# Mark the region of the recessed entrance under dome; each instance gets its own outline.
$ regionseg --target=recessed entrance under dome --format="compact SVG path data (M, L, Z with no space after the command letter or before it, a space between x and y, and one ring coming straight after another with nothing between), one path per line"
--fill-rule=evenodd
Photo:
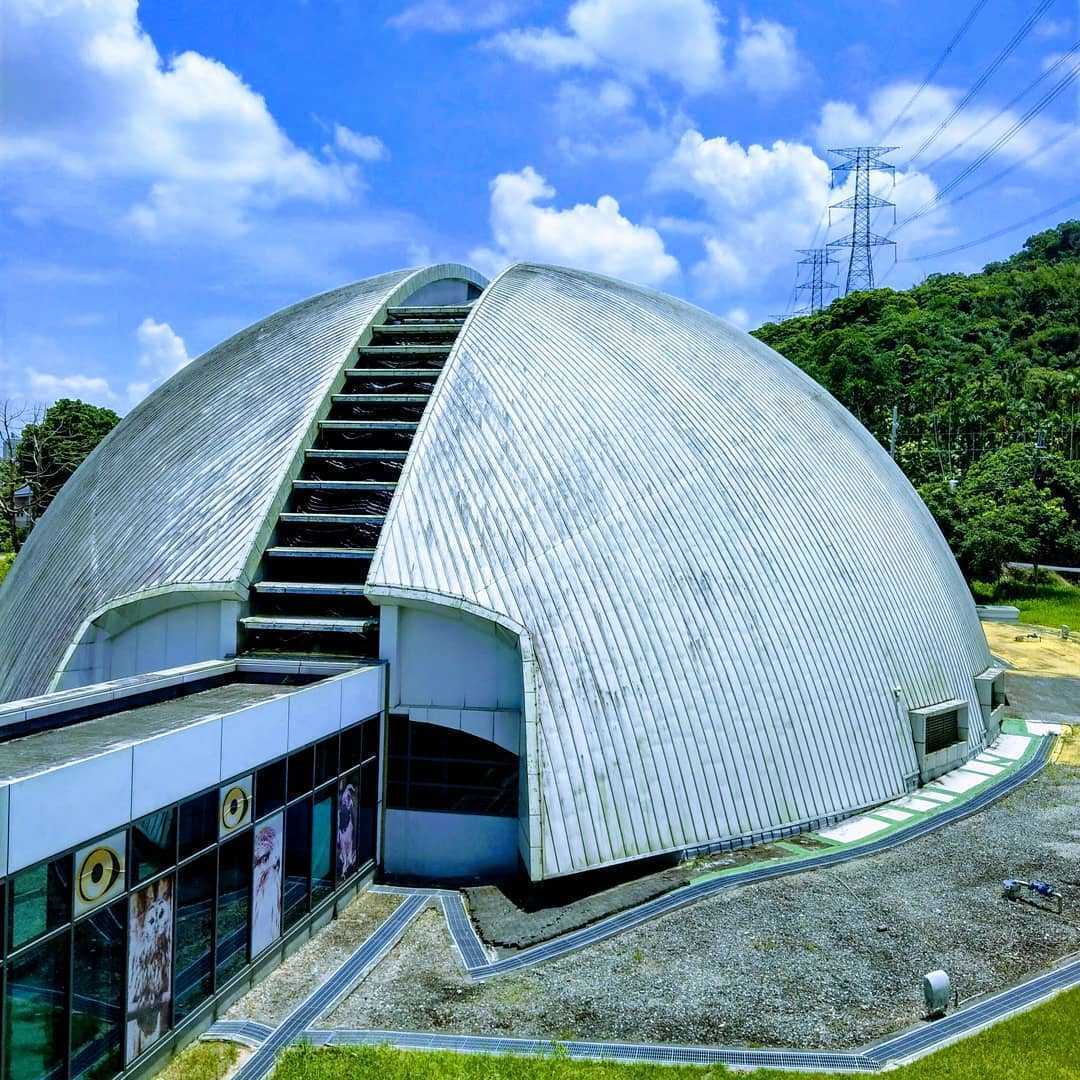
M389 719L387 778L383 866L390 875L427 878L461 878L509 874L516 869L520 762L518 755L476 734L438 724L412 721L404 714L392 714Z

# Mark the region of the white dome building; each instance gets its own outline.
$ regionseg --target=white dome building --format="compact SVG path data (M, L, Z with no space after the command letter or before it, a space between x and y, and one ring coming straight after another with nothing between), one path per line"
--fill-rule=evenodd
M0 700L31 696L230 655L378 657L387 662L380 858L386 871L439 877L524 871L534 882L648 856L796 832L893 798L978 752L994 734L1000 688L971 598L945 541L917 494L873 437L818 384L755 338L675 298L584 272L519 263L490 283L463 266L440 266L385 275L311 299L268 318L194 361L132 412L76 473L33 532L0 595Z

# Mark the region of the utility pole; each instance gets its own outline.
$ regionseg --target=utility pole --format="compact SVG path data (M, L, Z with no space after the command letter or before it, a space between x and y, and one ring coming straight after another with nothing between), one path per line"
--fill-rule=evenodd
M871 211L887 207L893 208L895 221L895 204L872 194L870 190L871 175L875 172L887 172L894 176L895 166L882 159L884 155L899 148L889 146L872 146L837 149L828 152L841 156L842 161L832 167L831 187L843 183L852 171L855 176L855 194L829 207L833 209L851 209L852 215L850 235L830 242L829 248L850 248L850 253L844 295L859 289L874 289L874 272L872 252L873 247L891 245L895 250L895 242L871 231Z
M1033 463L1033 481L1035 489L1036 509L1039 505L1039 494L1038 490L1040 459L1041 452L1046 449L1047 444L1043 428L1039 426L1034 444ZM1035 547L1033 559L1033 584L1037 596L1038 588L1039 559L1041 551L1041 532L1039 528L1039 513L1037 508L1036 513L1036 526Z
M804 311L809 314L814 314L824 309L826 305L826 291L839 289L835 281L825 280L829 267L839 266L838 261L832 258L829 249L825 248L796 249L806 257L798 261L798 266L810 266L807 280L801 282L796 285L796 290L801 292L809 289L809 302Z

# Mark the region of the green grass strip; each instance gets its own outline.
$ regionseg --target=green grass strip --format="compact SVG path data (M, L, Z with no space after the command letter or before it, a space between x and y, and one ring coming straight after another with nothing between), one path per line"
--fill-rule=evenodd
M700 1080L707 1076L748 1076L756 1080L819 1080L825 1074L768 1070L736 1073L719 1066L632 1065L571 1059L565 1051L546 1056L478 1055L450 1052L406 1051L385 1047L327 1047L296 1046L284 1053L271 1080L572 1080ZM906 1066L884 1073L891 1080L1076 1080L1080 1072L1080 989L1073 989L1032 1010L1002 1022ZM827 1074L842 1080L865 1080L866 1074Z

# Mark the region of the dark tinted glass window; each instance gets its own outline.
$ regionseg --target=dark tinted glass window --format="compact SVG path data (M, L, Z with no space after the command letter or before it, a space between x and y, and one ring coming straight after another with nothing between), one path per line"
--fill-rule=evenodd
M256 801L256 816L260 818L284 805L286 790L285 780L286 770L286 760L282 760L259 769L256 775L255 797Z
M286 813L283 904L283 929L287 929L296 923L308 910L309 877L311 862L311 829L312 807L311 800L307 799L290 805Z
M218 839L218 793L216 789L189 800L181 805L179 811L179 858L184 859L206 848Z
M61 1075L66 1054L68 1025L67 1008L70 932L64 932L8 962L4 1023L9 1080L42 1080Z
M344 772L360 764L363 757L363 738L362 725L356 725L341 732L341 754L340 769Z
M245 966L248 955L248 932L252 870L252 832L248 831L220 846L217 927L217 969L219 986Z
M338 770L338 736L335 735L317 744L315 750L315 783L318 785L336 777Z
M363 760L367 760L374 756L378 753L379 730L379 717L373 717L361 725L361 734L362 756Z
M512 817L517 815L518 783L518 757L495 744L462 731L411 721L404 717L391 717L389 755L388 806L392 808Z
M188 1015L211 994L213 987L213 923L217 858L217 851L209 851L179 869L176 932L176 964L174 980L174 1009L177 1023Z
M360 782L357 836L358 860L361 867L373 859L375 854L378 783L378 760L369 760L360 768Z
M84 1080L109 1080L121 1070L122 1060L124 1001L123 997L127 909L127 900L121 900L77 923L74 930L73 999L71 1064L72 1076Z
M288 763L288 796L289 800L295 799L311 791L313 784L313 771L314 747L309 747L291 754Z
M334 805L333 788L315 801L312 822L311 875L312 905L313 907L333 891L333 843Z
M142 882L175 864L176 834L176 810L171 807L145 816L134 823L131 830L131 880L135 883Z
M11 925L10 948L16 948L69 921L71 916L72 879L71 875L72 855L67 856L32 867L17 874L11 880Z

